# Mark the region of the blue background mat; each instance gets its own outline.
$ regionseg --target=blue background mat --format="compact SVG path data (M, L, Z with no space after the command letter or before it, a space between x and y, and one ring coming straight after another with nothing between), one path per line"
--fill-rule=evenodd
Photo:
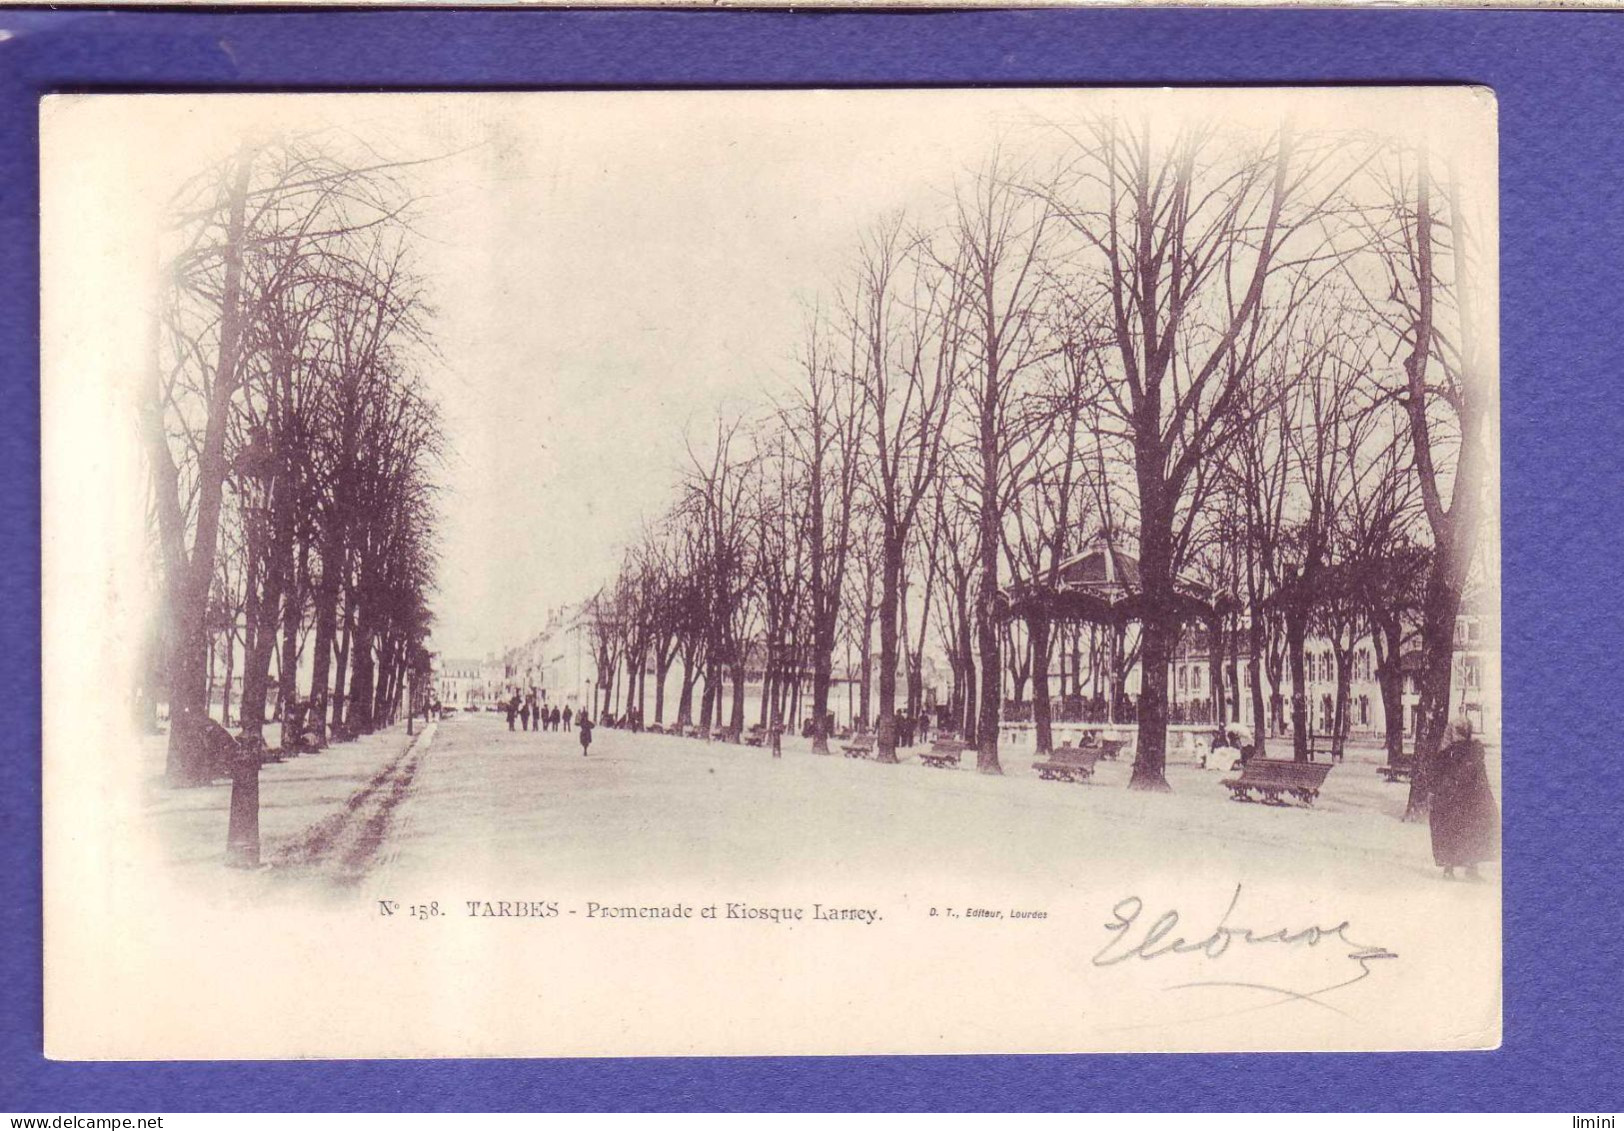
M56 1113L234 1110L669 1109L1466 1109L1616 1112L1624 1060L1624 908L1619 863L1624 642L1619 631L1624 292L1621 183L1624 179L1624 16L1597 13L1079 11L918 13L562 12L56 12L0 10L0 205L0 510L5 532L0 587L0 684L8 692L0 741L0 922L5 923L0 986L0 1109ZM1499 94L1502 171L1506 929L1505 1046L1498 1053L1427 1055L1150 1056L72 1065L42 1060L39 840L37 97L55 90L206 90L937 85L1273 84L1291 82L1479 82Z

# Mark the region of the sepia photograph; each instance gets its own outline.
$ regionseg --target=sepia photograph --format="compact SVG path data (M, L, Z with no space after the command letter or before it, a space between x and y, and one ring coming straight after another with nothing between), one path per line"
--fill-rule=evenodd
M41 103L45 1053L68 1060L1486 1050L1501 1044L1501 541L1496 97L1482 86L1201 89L958 89L52 96Z

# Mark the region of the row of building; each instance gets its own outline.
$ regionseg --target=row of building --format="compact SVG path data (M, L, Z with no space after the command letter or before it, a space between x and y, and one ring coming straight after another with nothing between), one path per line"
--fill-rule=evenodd
M1498 615L1474 611L1457 617L1450 712L1471 722L1475 732L1497 739L1501 728L1499 704L1500 654ZM1170 699L1188 715L1209 719L1213 694L1210 659L1204 633L1189 633L1179 647L1170 670ZM1357 737L1380 738L1385 732L1386 719L1373 646L1367 638L1353 649L1349 677L1349 733ZM1334 727L1337 678L1335 656L1329 640L1311 637L1306 646L1305 666L1310 726L1315 734L1330 734ZM1254 713L1247 652L1225 662L1226 696L1231 705L1231 720L1254 730L1259 722ZM1419 709L1420 651L1416 648L1401 655L1405 734L1414 735ZM1283 674L1278 700L1273 699L1274 687L1264 674L1264 700L1268 733L1280 733L1289 728L1292 683L1289 667ZM1135 672L1129 682L1136 694L1138 676Z
M598 678L584 604L558 606L547 611L542 629L522 643L499 654L490 652L482 659L442 658L437 665L436 684L441 704L451 709L486 708L507 700L515 693L523 695L534 692L539 699L553 705L577 708L593 701Z
M564 605L549 610L541 630L516 647L478 659L443 659L436 674L440 703L454 709L490 707L514 695L534 692L541 701L576 708L598 702L599 677L591 645L591 631L584 605ZM1500 641L1496 614L1475 611L1458 618L1451 712L1471 720L1476 731L1493 739L1499 736ZM1194 628L1186 633L1170 665L1169 684L1174 721L1211 724L1213 691L1206 632ZM1368 638L1355 646L1350 667L1349 732L1353 738L1382 738L1386 722L1373 647ZM1317 734L1329 734L1334 726L1336 683L1335 659L1329 641L1311 637L1307 647L1306 677L1311 729ZM1247 655L1230 656L1225 666L1231 722L1257 729ZM1266 675L1263 696L1266 734L1288 730L1292 692L1289 667L1276 697ZM856 674L838 664L830 706L842 723L851 724L860 716ZM922 675L928 708L946 702L950 691L947 664L927 655ZM1413 734L1418 708L1418 651L1405 654L1403 716L1407 733ZM1062 655L1051 669L1051 690L1089 685L1089 673L1071 673ZM747 679L746 714L753 723L759 711L761 672L752 670ZM668 677L665 722L674 719L682 670L675 664ZM1137 701L1140 674L1136 666L1123 681L1129 701ZM645 708L652 722L653 687ZM1010 713L1015 720L1024 716L1018 703Z

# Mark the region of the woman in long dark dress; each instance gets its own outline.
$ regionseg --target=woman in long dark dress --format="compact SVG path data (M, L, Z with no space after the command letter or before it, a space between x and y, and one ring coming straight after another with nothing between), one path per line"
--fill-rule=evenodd
M1430 814L1430 829L1435 863L1444 869L1444 879L1454 879L1456 867L1465 867L1467 880L1479 880L1478 864L1499 858L1499 812L1487 777L1483 746L1473 738L1470 725L1463 722L1451 726L1451 742L1439 752L1434 770Z
M579 735L579 741L582 747L583 756L587 755L592 739L593 723L583 710L577 717L577 727Z

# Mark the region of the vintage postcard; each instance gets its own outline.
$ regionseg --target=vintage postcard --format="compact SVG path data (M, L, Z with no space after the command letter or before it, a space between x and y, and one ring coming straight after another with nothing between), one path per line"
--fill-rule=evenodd
M1501 1038L1499 435L1495 96L1482 87L1361 89L951 90L50 97L42 105L45 1051L65 1060L1492 1049Z

